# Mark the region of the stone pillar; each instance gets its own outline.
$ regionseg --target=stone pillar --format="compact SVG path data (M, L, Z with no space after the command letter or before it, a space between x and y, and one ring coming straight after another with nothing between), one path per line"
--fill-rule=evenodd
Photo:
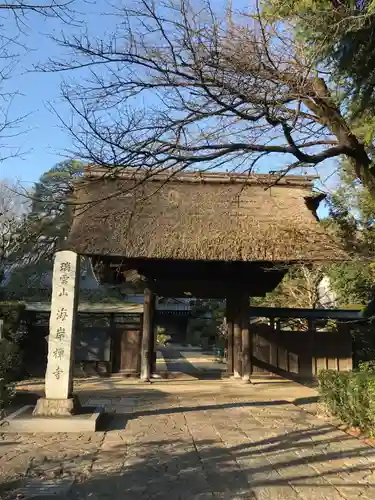
M53 273L52 294L48 346L48 359L45 380L45 398L39 399L34 410L34 415L55 416L70 415L78 409L78 403L73 396L73 379L74 337L76 314L78 303L79 277L79 256L71 251L60 251L55 254Z
M152 290L147 287L144 291L144 300L143 323L142 339L141 348L141 379L144 381L149 381L151 376L151 356L152 352L151 347L153 339L153 303L154 303Z

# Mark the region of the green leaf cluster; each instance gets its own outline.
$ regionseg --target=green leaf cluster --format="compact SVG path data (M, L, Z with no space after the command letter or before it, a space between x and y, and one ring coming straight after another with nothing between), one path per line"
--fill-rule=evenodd
M294 36L304 44L306 54L308 54L312 63L328 72L328 79L337 84L345 91L349 99L351 110L354 115L375 109L375 0L263 0L263 16L272 21L286 23L294 30Z
M331 370L322 370L319 374L319 379L320 391L322 399L331 413L339 418L350 426L357 427L373 436L375 435L375 374L370 370L366 369L365 371L353 372L339 372Z

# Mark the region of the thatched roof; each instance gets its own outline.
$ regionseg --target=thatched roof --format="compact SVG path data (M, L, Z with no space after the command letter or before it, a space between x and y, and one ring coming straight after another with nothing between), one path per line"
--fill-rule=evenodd
M275 179L267 175L244 175L183 173L179 175L159 174L146 180L143 174L124 171L115 176L109 176L108 171L89 169L76 187L75 196L78 203L67 246L81 254L133 258L177 259L211 261L270 261L275 262L345 260L346 255L317 222L316 215L307 207L315 204L310 201L313 177L286 176L276 186L269 187Z

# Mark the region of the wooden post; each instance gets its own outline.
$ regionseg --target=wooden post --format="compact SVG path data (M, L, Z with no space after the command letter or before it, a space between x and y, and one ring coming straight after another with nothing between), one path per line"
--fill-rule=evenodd
M155 357L156 351L155 352L156 342L155 319L155 296L156 295L152 294L151 299L151 305L150 334L149 355L150 373L151 377L156 370L156 355Z
M141 348L141 379L144 381L149 381L151 374L150 368L151 364L150 362L151 356L150 350L151 342L153 340L152 323L152 314L153 296L152 292L149 288L145 288L144 293L144 300L143 323L142 339Z
M251 367L251 340L250 336L251 334L249 326L249 297L245 294L241 302L242 334L242 380L247 383L250 383Z
M316 376L316 372L315 351L315 341L316 323L311 320L308 321L309 341L309 348L311 359L311 378L315 377Z
M235 379L240 379L242 375L242 316L241 297L237 296L235 301L233 318L234 322L233 327L233 337L234 341L233 346L233 375Z
M119 337L116 330L115 317L114 313L110 313L110 326L111 344L110 351L111 349L109 369L109 373L114 373L119 371L119 358L118 354L120 349Z
M270 328L271 332L270 339L270 360L271 370L273 366L274 370L272 371L271 371L271 375L275 375L275 371L278 367L277 351L278 339L278 333L274 318L269 318L270 322Z
M353 342L351 333L350 328L350 324L346 323L338 323L338 335L340 335L340 344L341 348L339 349L338 370L341 371L347 371L353 369Z
M232 297L228 296L226 302L226 310L227 332L227 374L232 377L233 373L233 301Z

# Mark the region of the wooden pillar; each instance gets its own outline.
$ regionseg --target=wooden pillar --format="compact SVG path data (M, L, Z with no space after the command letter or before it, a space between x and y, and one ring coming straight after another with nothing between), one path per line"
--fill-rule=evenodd
M315 351L315 341L316 323L311 320L308 320L309 343L309 352L311 359L310 361L311 365L311 378L315 377L316 373Z
M236 379L240 379L242 376L242 316L241 297L237 296L235 299L233 319L233 377Z
M227 333L227 374L232 377L233 373L233 299L229 296L226 301L226 311Z
M144 381L149 381L151 376L151 354L153 351L151 348L151 343L153 340L152 322L153 310L153 294L150 288L145 288L144 293L144 300L143 323L142 337L141 350L141 379Z
M115 317L114 313L110 313L110 327L111 343L110 368L110 373L114 373L119 371L119 359L118 355L120 348L119 336L118 335L116 329Z
M278 367L277 344L278 346L278 331L276 323L274 318L269 318L271 334L270 353L270 359L271 371L274 367L274 369L271 373L271 375L275 375L275 371Z
M340 347L341 347L338 351L338 371L347 371L353 369L353 341L351 332L350 328L350 324L346 323L338 323L338 333L340 336Z
M250 321L249 314L249 297L245 294L241 302L241 308L242 330L242 380L248 383L250 382L251 370L251 334L249 326Z
M151 331L150 338L149 355L150 371L151 377L155 373L156 369L156 341L155 318L155 294L152 294L151 299L151 325L150 327Z

